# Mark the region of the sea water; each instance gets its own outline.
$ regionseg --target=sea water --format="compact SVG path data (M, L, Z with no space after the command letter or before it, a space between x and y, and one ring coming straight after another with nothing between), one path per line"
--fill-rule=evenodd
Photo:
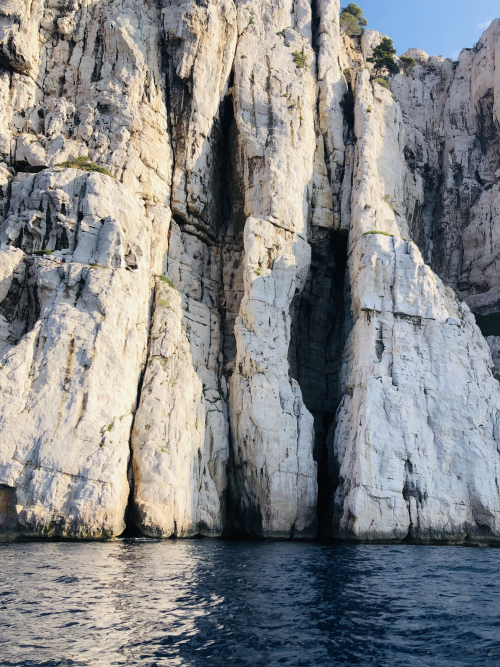
M232 665L256 667L365 665L385 667L454 667L474 665L500 666L500 549L420 546L335 546L310 543L232 542L204 540L165 540L127 539L108 542L29 542L0 544L0 665L5 666L62 666L113 665L222 667Z

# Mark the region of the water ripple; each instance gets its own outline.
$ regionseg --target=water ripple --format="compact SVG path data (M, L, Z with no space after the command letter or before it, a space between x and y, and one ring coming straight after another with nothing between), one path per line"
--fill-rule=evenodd
M500 667L500 550L401 546L330 546L290 543L242 543L201 540L191 541L124 540L107 543L21 543L0 545L0 658L2 666L44 667L137 665L155 667L191 666L306 667L366 665L376 667L457 667L477 665Z

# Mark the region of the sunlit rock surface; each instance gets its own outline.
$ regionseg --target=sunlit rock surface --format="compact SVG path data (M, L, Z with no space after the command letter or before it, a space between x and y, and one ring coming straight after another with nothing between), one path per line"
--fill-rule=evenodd
M500 204L499 85L500 20L494 21L474 48L463 50L456 62L411 48L387 87L376 82L369 58L383 36L373 29L352 40L339 31L339 1L155 2L144 0L32 3L10 0L0 10L0 529L1 533L107 539L128 529L159 537L232 534L283 539L325 537L373 541L500 542L500 277Z

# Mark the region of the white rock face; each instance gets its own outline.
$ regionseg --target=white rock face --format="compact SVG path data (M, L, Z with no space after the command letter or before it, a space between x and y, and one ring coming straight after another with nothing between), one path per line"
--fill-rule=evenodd
M276 13L273 8L257 2L238 7L238 22L242 33L236 53L235 76L235 108L240 150L244 158L243 178L245 216L243 273L245 290L234 329L237 352L230 388L231 425L234 451L234 493L238 510L238 523L247 533L272 537L314 537L316 530L317 467L313 459L313 419L303 402L299 384L290 377L288 359L290 336L290 304L295 293L303 288L310 261L310 250L306 240L307 232L308 183L314 178L314 154L316 143L314 128L315 86L310 70L314 55L310 45L310 7L294 16L291 6ZM330 227L333 221L325 222L325 211L332 208L332 197L323 208L323 223ZM326 170L315 181L323 188Z
M339 31L339 0L265 2L110 0L94 3L7 1L0 9L0 533L107 539L129 527L158 537L233 534L283 539L321 536L370 541L500 542L500 281L498 277L500 150L498 135L500 20L494 21L473 50L463 50L457 63L410 48L388 88L373 81L373 66L366 61L384 35L372 29L352 40Z
M387 540L408 537L418 541L479 539L495 539L499 530L500 508L496 482L499 470L498 383L491 374L489 351L467 306L458 303L451 293L423 263L419 251L411 241L375 234L361 237L351 261L359 270L359 278L353 286L357 313L346 351L345 368L345 393L338 415L338 426L335 436L335 452L340 462L340 484L336 494L336 512L333 531L340 537L370 540Z
M356 92L356 132L362 139L358 140L354 178L349 257L354 325L346 348L344 372L344 395L338 412L334 446L340 466L340 483L335 496L334 533L340 537L367 540L389 540L408 537L418 541L478 539L495 540L499 532L500 504L498 492L500 399L497 380L492 377L490 352L467 306L459 303L454 295L423 262L415 243L401 238L409 233L403 205L405 166L403 162L404 128L399 107L388 91L370 81L366 69L358 74Z
M229 422L223 371L220 301L222 284L220 248L214 245L222 225L221 178L215 161L220 160L219 107L225 98L236 45L236 10L233 2L210 3L203 8L192 2L166 6L163 15L166 43L172 57L172 102L171 119L175 124L172 140L175 153L171 206L177 222L172 223L169 253L165 256L164 267L169 276L166 283L157 280L148 362L132 437L135 521L142 532L155 536L217 536L222 533L226 518L227 463L229 456Z
M298 270L307 271L309 256L307 243L289 233L285 237L268 221L249 218L245 226L245 293L235 327L237 350L236 366L231 385L231 412L233 436L236 441L235 463L237 484L240 491L244 522L248 532L271 537L309 537L315 534L317 487L317 470L312 455L314 433L312 417L304 405L298 382L289 378L287 353L290 336L290 318L288 311L295 291Z
M202 8L195 2L166 4L163 11L164 25L175 68L175 76L185 84L191 96L189 104L181 100L174 138L176 160L173 174L172 211L189 224L188 229L214 237L213 220L217 205L213 198L217 188L215 181L219 176L211 165L216 137L213 132L214 123L221 101L227 93L229 78L234 58L237 38L236 9L233 0L205 4Z
M494 20L474 49L463 49L457 63L441 58L423 58L409 52L418 65L393 78L392 88L403 111L406 136L405 154L408 167L405 185L408 217L412 233L422 249L426 260L449 286L453 287L478 316L486 317L498 311L498 229L495 223L498 216L498 137L494 126L498 121L498 71L495 58L499 48L500 20ZM437 215L441 221L437 229L433 220ZM479 320L484 330L488 330L488 322Z
M6 334L0 372L0 483L16 489L15 509L20 532L66 537L106 537L123 531L129 488L127 477L130 429L136 404L141 365L145 362L149 313L148 303L151 275L146 211L111 177L68 169L25 176L11 198L11 212L2 228L3 288L8 291L3 303ZM38 258L35 253L43 243L48 251L62 245L66 248Z
M146 371L141 392L141 403L136 415L133 434L134 491L135 511L140 528L146 534L165 537L172 535L183 537L199 534L218 535L222 532L222 520L221 503L226 484L227 437L222 412L217 410L217 403L205 399L206 388L194 370L188 335L182 326L181 296L175 289L157 279L153 321L150 334L150 346ZM220 419L206 419L206 402L211 410L220 414Z

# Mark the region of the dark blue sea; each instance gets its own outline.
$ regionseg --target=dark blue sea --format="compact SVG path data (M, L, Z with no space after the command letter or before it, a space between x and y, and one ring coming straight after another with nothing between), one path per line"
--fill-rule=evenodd
M216 667L233 665L254 667L365 665L385 667L453 667L476 665L500 666L500 550L483 548L395 546L330 546L295 543L245 543L202 540L164 541L130 539L105 543L39 542L0 544L0 665L5 666L111 666L115 665Z

